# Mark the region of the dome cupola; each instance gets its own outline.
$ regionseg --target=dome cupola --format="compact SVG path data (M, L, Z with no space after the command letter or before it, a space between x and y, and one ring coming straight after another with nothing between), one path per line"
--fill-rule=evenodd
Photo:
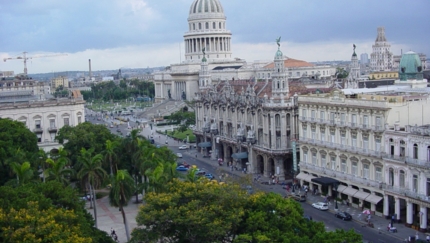
M409 79L416 79L420 80L423 79L423 70L422 63L418 54L414 52L410 51L402 55L400 62L399 69L399 76L401 81L405 81Z
M194 14L211 13L224 13L222 6L218 0L195 0L192 4L190 8L190 12L189 13L190 15Z

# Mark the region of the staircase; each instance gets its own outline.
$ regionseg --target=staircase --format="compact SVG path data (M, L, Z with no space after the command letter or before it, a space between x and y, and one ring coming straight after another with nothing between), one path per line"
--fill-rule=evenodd
M162 103L156 104L152 107L147 109L137 116L142 117L143 117L149 120L154 119L152 118L167 116L179 110L185 106L186 106L186 103L182 101L176 101L173 100L169 101L163 101Z

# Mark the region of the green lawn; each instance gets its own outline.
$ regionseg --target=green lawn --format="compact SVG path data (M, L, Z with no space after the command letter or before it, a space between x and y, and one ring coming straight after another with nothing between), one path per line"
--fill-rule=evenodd
M196 142L196 138L191 129L189 129L184 132L180 132L176 130L172 132L173 131L168 131L168 135L174 138L181 140L181 141L186 140L188 134L189 136L189 143L194 143Z

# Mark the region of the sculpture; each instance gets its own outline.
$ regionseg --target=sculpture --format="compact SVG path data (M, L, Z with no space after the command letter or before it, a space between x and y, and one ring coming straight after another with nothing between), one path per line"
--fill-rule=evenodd
M280 45L281 35L280 37L276 39L276 41L279 49Z
M353 50L355 53L356 46L357 45L353 44Z
M202 52L203 52L203 56L205 56L205 47L203 47Z
M171 92L169 88L168 93L168 98L171 99Z
M185 91L182 91L182 99L185 100L186 100L186 96Z

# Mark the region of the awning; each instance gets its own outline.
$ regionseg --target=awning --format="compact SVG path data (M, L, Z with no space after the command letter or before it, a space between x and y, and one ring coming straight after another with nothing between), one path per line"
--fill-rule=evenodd
M337 192L341 192L340 193L344 191L347 187L343 185L339 185L337 189Z
M370 195L370 194L366 192L362 191L358 191L352 196L357 198L359 199L364 200Z
M230 156L234 159L243 159L248 158L248 153L246 152L241 152L237 153L234 153Z
M200 142L202 143L198 143L198 146L202 148L204 148L211 147L211 145L212 147L211 142Z
M359 190L357 190L351 187L348 187L341 193L352 196Z
M311 180L312 182L320 184L325 186L329 186L334 184L335 183L339 183L339 181L335 179L327 177L316 177Z
M303 173L305 172L301 172L295 177L298 179L306 181L311 182L312 178L316 178L315 177L309 174Z
M383 198L379 196L372 194L371 194L364 200L374 204L376 204L380 202Z

